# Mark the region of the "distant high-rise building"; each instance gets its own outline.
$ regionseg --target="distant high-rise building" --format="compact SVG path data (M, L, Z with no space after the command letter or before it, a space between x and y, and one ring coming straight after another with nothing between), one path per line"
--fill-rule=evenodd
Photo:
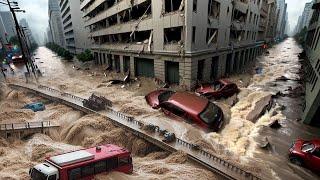
M51 42L53 42L63 47L65 46L65 41L63 31L61 15L60 8L58 2L58 0L49 0L48 5L49 26L50 30L48 32L52 34L48 34L48 40ZM50 39L49 37L50 35ZM50 41L51 40L53 41Z
M286 21L287 7L287 3L286 5L285 0L277 0L278 16L278 21L277 26L276 37L279 39L283 39L286 25Z
M313 13L313 11L312 7L315 1L316 0L314 0L310 2L305 4L304 10L301 16L300 16L297 24L295 30L296 33L299 33L303 28L308 27Z
M7 37L7 41L8 40L12 37L16 35L15 25L13 17L11 13L12 12L6 11L0 11L0 30L1 36L0 36L4 41Z
M28 36L28 37L30 41L30 43L36 42L35 41L35 40L32 33L31 29L26 19L25 18L21 18L23 19L20 19L19 24L24 30L24 26L27 30L25 30L25 35Z
M60 8L61 13L64 36L66 44L66 48L71 52L77 54L82 52L86 49L88 48L89 43L88 32L85 27L84 23L84 19L82 19L82 13L80 10L80 1L78 0L58 0L58 1Z

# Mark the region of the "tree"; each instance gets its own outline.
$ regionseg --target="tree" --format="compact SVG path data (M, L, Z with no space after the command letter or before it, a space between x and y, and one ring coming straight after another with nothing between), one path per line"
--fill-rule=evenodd
M295 39L302 45L306 44L305 43L305 39L308 31L307 27L304 27L300 32L295 35Z
M77 59L82 62L92 61L93 60L93 56L90 50L86 49L88 50L86 50L80 54L77 55Z

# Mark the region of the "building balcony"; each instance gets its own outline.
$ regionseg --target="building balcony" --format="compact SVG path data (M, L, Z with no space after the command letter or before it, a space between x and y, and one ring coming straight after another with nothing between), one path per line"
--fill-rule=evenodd
M138 42L135 43L112 43L96 44L92 46L92 49L97 50L104 50L120 52L126 52L143 53L148 53L153 51L153 45L151 44L149 50L149 45L148 43Z
M87 7L89 4L90 3L95 0L80 0L80 10L82 10L82 9Z
M131 8L131 4L127 2L129 0L123 0L104 11L96 15L96 16L89 19L85 22L85 26L88 26L105 19L111 16L118 14L118 13L130 8ZM136 0L134 5L137 5L142 3L148 0ZM85 12L89 12L87 14L90 12L88 11ZM99 3L100 0L98 0Z
M153 29L154 25L154 22L151 16L146 18L141 21L137 20L135 21L131 21L124 23L114 25L107 28L103 28L99 30L89 33L89 37L95 37L112 34L118 34L122 33L131 32L136 29L137 25L138 25L137 31L144 31ZM163 23L164 27L165 28L169 28L173 26L171 25L178 26L183 26L183 21L184 17L181 17L179 13L174 13L176 14L165 15L162 19L163 22L169 22L167 23ZM161 22L160 20L159 23Z
M104 0L96 0L91 3L92 2L90 2L86 4L82 7L81 5L83 4L80 5L80 10L83 11L83 17L85 17L86 16L100 5L106 1Z

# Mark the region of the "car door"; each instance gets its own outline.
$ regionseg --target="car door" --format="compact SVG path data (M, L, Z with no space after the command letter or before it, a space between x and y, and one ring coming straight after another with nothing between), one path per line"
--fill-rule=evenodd
M176 106L175 105L168 102L164 102L166 103L163 103L160 105L162 109L166 115L175 117L182 118L185 116L185 111L184 111L180 108Z
M313 151L311 155L312 155L310 159L310 162L309 163L311 167L310 168L314 169L316 171L320 171L320 149L319 147L317 148Z

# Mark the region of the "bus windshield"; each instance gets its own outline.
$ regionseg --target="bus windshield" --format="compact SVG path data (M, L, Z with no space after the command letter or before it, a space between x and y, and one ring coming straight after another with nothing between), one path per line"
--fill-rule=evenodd
M31 174L31 176L32 180L46 180L47 179L47 175L46 175L34 168L33 167Z

